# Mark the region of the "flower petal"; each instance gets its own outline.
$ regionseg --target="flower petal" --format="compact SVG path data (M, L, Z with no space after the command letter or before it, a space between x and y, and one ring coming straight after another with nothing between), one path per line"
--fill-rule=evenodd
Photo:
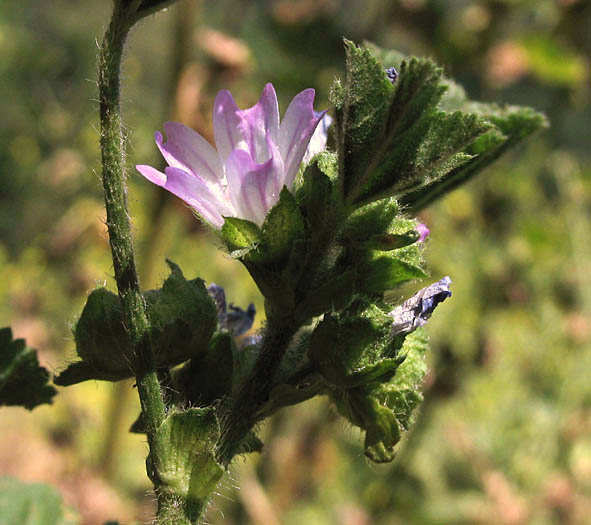
M276 93L272 85L269 82L264 88L260 98L256 105L248 109L240 111L239 114L242 120L241 125L245 139L252 157L258 163L263 163L270 159L267 144L269 138L272 142L276 142L279 128L279 111Z
M165 122L164 127L168 140L164 144L162 135L157 131L155 135L156 142L162 154L169 165L198 175L205 181L217 185L223 178L224 173L216 150L200 135L194 130L176 122Z
M229 205L221 200L212 192L204 181L197 175L192 174L175 167L167 167L164 174L150 166L144 165L139 165L135 167L142 175L152 182L164 188L180 198L197 211L206 221L219 228L221 227L224 221L223 216L234 215L233 211Z
M317 126L310 140L303 158L303 163L307 165L314 156L324 150L325 150L328 136L328 129L332 123L333 119L326 112L316 113L316 116L324 115Z
M241 120L238 114L240 110L236 104L230 92L226 90L222 90L217 95L214 102L213 117L214 135L218 154L221 162L224 167L230 154L236 149L246 149L246 145L239 127Z
M316 113L313 108L315 89L307 89L296 95L288 107L280 126L277 143L285 165L285 178L283 182L290 190L311 138L319 122L327 112Z
M238 216L254 222L260 226L263 222L268 211L278 200L280 188L279 178L283 176L283 163L276 146L269 141L271 149L271 157L266 163L256 164L248 152L241 150L236 150L229 156L226 166L226 173L231 201Z
M267 148L267 135L275 142L279 128L279 114L277 97L273 86L269 83L265 87L257 104L247 110L240 110L236 104L231 94L227 91L220 91L214 103L214 130L217 149L221 160L224 165L231 152L237 149L248 150L255 161L261 163L269 159Z

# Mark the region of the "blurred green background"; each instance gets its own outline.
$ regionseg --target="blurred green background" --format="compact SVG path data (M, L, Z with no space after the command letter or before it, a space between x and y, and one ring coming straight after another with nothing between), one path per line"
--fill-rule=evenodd
M266 81L276 85L282 110L296 93L307 86L317 89L316 109L327 107L329 86L345 69L342 36L436 59L477 100L534 106L548 115L552 127L420 216L432 230L427 253L433 280L451 275L454 294L429 321L431 371L425 384L426 398L417 424L393 464L377 467L364 460L361 435L336 416L324 398L284 411L263 426L264 454L238 461L213 502L207 523L213 524L527 524L583 524L591 515L591 192L589 57L591 45L591 3L580 0L493 0L487 1L355 0L184 0L134 28L126 53L122 83L129 165L161 163L152 135L168 118L186 123L211 139L211 106L218 89L230 89L242 108L255 103ZM29 2L6 0L0 4L0 178L0 322L39 351L42 364L59 372L74 355L71 327L96 283L114 286L103 211L98 147L95 54L112 6L108 0ZM85 525L111 520L149 522L155 505L143 464L147 448L143 437L126 433L139 410L132 382L115 384L91 382L61 390L53 405L34 409L3 408L0 420L0 473L56 485ZM188 278L199 276L224 286L230 301L245 307L252 300L262 313L261 297L240 264L225 257L183 204L142 179L131 167L129 174L129 198L135 229L139 268L145 288L156 287L166 275L165 256L179 263Z

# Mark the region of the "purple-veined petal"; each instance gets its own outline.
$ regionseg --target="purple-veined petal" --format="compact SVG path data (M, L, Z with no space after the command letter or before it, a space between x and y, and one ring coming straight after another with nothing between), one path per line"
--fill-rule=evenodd
M236 149L247 149L240 127L241 119L238 113L240 111L233 98L230 92L226 90L222 90L217 95L214 102L213 115L213 123L215 140L218 153L222 165L225 165L230 154Z
M240 125L246 142L252 157L259 164L269 160L268 141L276 142L279 128L279 112L277 96L272 84L268 83L264 88L260 98L256 105L248 109L239 111L239 115L242 120Z
M333 121L332 117L324 112L324 115L315 130L311 138L303 158L303 163L307 164L317 154L324 150L326 146L328 135L328 129ZM323 112L315 112L316 116L321 116Z
M137 165L136 169L151 182L165 188L167 190L180 198L197 211L206 221L220 229L224 221L223 216L234 215L233 211L227 203L221 200L212 192L204 181L197 175L191 174L179 168L173 167L167 167L163 173L150 166L144 165Z
M241 150L235 150L228 158L226 166L226 173L231 201L236 211L237 216L254 222L261 226L268 211L277 201L280 192L279 179L283 174L283 166L281 157L277 150L266 163L258 164L253 160L248 152ZM272 148L276 147L269 141Z
M267 152L267 135L275 142L279 128L279 112L277 98L274 88L271 84L267 84L264 89L258 102L251 108L244 110L239 109L229 91L220 91L214 103L214 133L219 156L224 165L233 150L240 149L248 150L255 161L261 163L269 159Z
M285 178L283 182L290 190L310 140L319 122L324 116L326 112L316 113L313 108L315 90L310 88L303 91L296 95L288 107L280 126L277 143L285 165Z
M205 181L217 185L223 178L224 173L216 150L200 135L194 130L176 122L166 122L163 127L167 135L167 141L163 143L162 133L156 132L155 137L156 142L162 154L169 165L198 175Z

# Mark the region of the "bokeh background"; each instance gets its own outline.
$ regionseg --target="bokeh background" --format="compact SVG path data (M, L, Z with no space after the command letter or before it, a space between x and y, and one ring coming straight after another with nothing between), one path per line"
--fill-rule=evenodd
M360 434L338 417L323 398L283 411L261 428L267 445L262 455L238 460L214 500L208 519L209 524L548 524L585 524L591 515L591 191L589 57L591 38L591 3L580 0L363 0L182 0L168 10L146 20L133 30L126 53L122 84L129 164L160 162L152 135L168 118L183 122L211 138L211 106L218 89L230 89L242 108L255 103L265 82L276 85L282 109L303 87L317 88L317 109L326 107L330 85L345 69L342 36L436 59L476 100L529 105L546 113L552 127L420 216L432 230L427 253L433 280L449 274L453 280L453 298L442 305L429 323L431 371L425 383L426 399L417 423L392 465L376 466L365 461ZM99 284L114 286L103 211L98 147L95 54L110 13L109 0L30 2L5 0L0 6L0 322L39 351L41 362L56 372L75 355L71 329L89 291ZM0 473L31 481L46 481L58 488L81 523L92 525L111 519L148 523L155 507L144 468L145 438L126 432L139 411L133 383L88 383L60 390L53 405L34 409L3 408L0 419ZM180 264L188 278L199 276L224 286L230 301L245 307L251 301L263 312L261 297L240 264L225 257L188 209L130 169L129 195L142 283L147 288L158 286L166 275L165 256Z

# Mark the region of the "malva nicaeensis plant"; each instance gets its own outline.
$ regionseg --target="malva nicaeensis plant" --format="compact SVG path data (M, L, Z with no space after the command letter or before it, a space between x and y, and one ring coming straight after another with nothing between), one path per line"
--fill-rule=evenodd
M428 228L411 217L421 209L475 175L510 148L546 124L544 117L530 109L474 103L430 59L408 58L370 46L363 48L346 41L346 78L333 83L330 99L332 119L313 110L314 91L309 88L295 97L280 121L276 93L269 83L256 106L241 111L226 90L217 95L213 114L216 149L191 129L175 123L164 124L167 142L158 131L155 140L168 165L163 173L143 164L136 167L146 178L184 199L220 239L228 254L245 265L265 299L266 324L260 332L237 343L234 337L250 329L255 313L252 306L246 311L227 305L223 288L198 279L186 280L179 267L169 261L171 272L160 290L139 291L126 198L124 149L119 100L120 67L125 38L136 21L170 3L153 0L115 0L113 17L100 48L99 66L102 172L109 232L118 296L102 288L92 291L74 330L78 359L55 379L55 384L65 386L92 379L116 381L135 376L142 411L132 430L146 433L149 449L146 468L158 498L157 524L197 523L225 470L236 456L260 451L263 445L256 432L258 425L278 410L320 395L328 396L345 419L365 431L365 453L373 462L390 462L403 432L411 425L425 371L426 337L422 328L439 302L451 295L448 276L428 286L400 305L387 304L383 295L405 283L428 277L422 259ZM3 330L0 402L33 407L56 394L30 350ZM28 384L16 400L13 386L16 378ZM327 126L335 146L325 149Z

